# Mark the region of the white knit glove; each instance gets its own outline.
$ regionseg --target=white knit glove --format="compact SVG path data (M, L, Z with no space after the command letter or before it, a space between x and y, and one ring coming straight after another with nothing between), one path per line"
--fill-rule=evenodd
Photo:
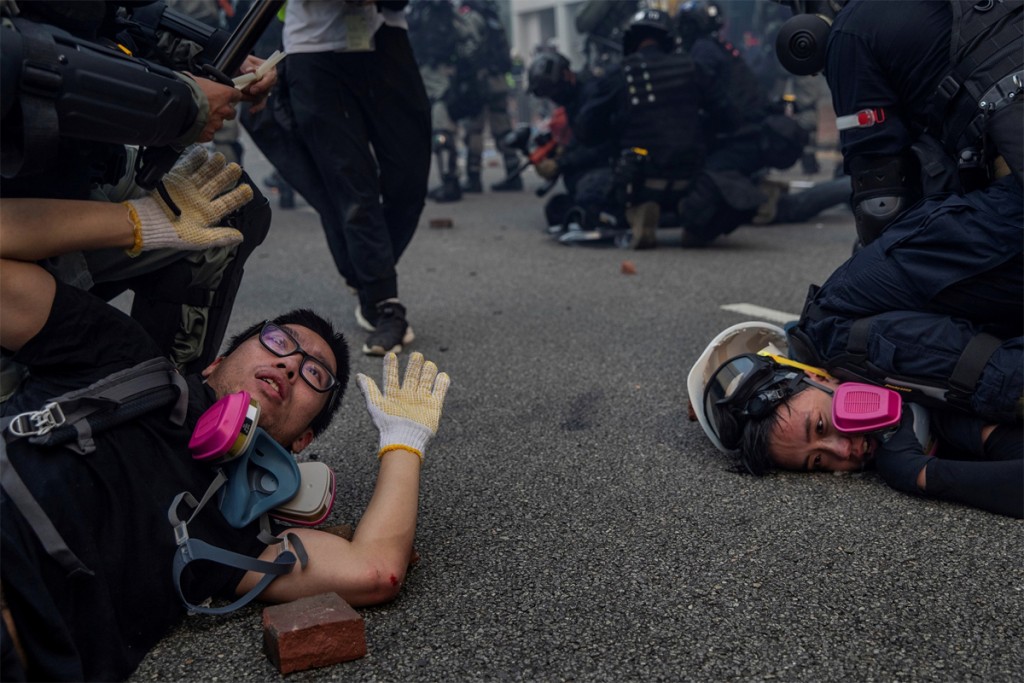
M135 244L126 252L131 256L137 256L140 252L160 248L169 248L181 250L201 250L209 247L234 245L242 241L243 237L239 231L226 227L212 227L227 215L248 203L253 197L252 188L247 184L235 186L241 176L241 168L237 163L226 164L224 156L219 153L210 155L205 148L197 146L184 156L164 177L161 181L169 197L179 210L178 216L156 190L145 197L124 202L135 228Z
M437 432L445 395L450 384L450 377L445 373L439 373L436 365L429 361L424 362L424 356L417 352L410 354L402 386L398 380L398 360L394 353L387 354L383 360L383 395L372 379L361 373L357 375L356 381L366 401L368 411L380 432L378 458L392 450L402 449L415 453L422 459L426 445Z

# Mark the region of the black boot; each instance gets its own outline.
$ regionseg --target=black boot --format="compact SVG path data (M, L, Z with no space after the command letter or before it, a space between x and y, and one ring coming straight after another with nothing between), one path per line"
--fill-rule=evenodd
M506 171L506 179L500 182L491 185L491 190L496 192L511 191L521 191L523 188L523 183L520 175L513 175L518 169L519 164L517 156L511 155L506 155L504 160Z
M453 202L461 200L462 195L457 176L447 175L442 180L442 185L428 192L428 197L433 200L439 203Z
M442 179L442 185L428 192L428 198L438 202L451 202L461 200L462 194L458 180L458 168L454 137L449 131L434 131L433 148L437 162L438 170Z
M461 187L462 192L467 193L482 193L483 191L480 172L469 172L465 183Z
M491 185L491 190L496 192L513 191L519 191L523 190L523 184L520 176L515 176L513 177L509 177L502 181Z

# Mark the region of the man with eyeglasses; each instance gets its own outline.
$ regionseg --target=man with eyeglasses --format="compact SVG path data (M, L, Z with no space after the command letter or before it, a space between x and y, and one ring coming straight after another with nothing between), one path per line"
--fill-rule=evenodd
M167 405L92 434L96 450L84 455L63 446L43 447L24 439L7 442L0 497L0 575L4 606L0 634L0 680L120 680L128 677L148 651L186 612L172 581L171 561L176 551L175 531L168 522L168 506L182 490L201 498L215 476L215 468L192 458L188 442L200 416L218 399L244 389L261 405L258 426L294 455L326 429L339 404L350 372L347 342L323 317L302 308L250 327L233 338L225 351L200 374L187 377L187 409L183 425L171 422ZM160 355L160 349L134 320L87 292L59 283L36 261L65 251L98 248L146 249L158 245L193 250L209 238L237 239L232 233L211 227L228 213L235 189L217 198L192 196L195 201L178 220L144 213L140 231L127 207L110 203L61 200L5 200L0 233L0 344L31 369L28 379L2 406L5 417L35 410L53 398ZM333 591L356 607L385 602L398 596L410 562L418 508L419 474L426 444L436 432L449 377L417 353L411 355L401 383L395 354L385 355L382 385L361 374L356 379L380 434L378 479L370 503L351 541L327 532L307 528L287 530L300 538L309 562L274 580L259 598L276 603ZM258 540L259 521L237 530L214 507L189 521L188 534L213 546L273 562L279 550ZM209 598L230 600L254 587L262 575L212 563L182 575L183 598L196 605ZM11 499L8 474L14 471L85 569L71 572L46 550L33 519ZM160 224L166 239L155 239L153 221Z

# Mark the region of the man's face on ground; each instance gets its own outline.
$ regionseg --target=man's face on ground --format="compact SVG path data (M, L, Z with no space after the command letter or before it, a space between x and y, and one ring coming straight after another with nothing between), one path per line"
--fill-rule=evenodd
M859 471L872 459L875 443L864 434L851 435L838 432L832 421L832 395L813 386L801 391L777 408L780 416L770 439L770 453L772 461L782 469L801 471ZM817 382L832 386L838 386L838 381L814 377Z
M226 357L220 357L204 371L203 375L219 397L244 390L259 402L261 410L259 426L280 443L294 452L299 452L311 441L313 434L308 425L328 401L330 394L315 391L300 375L300 366L304 357L300 353L278 358L260 343L258 334L248 339ZM283 325L306 353L320 360L335 374L337 369L335 355L325 340L308 328L296 325Z

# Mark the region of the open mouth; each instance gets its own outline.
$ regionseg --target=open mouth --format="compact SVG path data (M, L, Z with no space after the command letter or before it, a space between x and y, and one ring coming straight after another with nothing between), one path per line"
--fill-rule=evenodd
M258 378L261 382L267 383L271 389L274 395L278 396L283 398L282 388L275 379L268 377L262 377Z

